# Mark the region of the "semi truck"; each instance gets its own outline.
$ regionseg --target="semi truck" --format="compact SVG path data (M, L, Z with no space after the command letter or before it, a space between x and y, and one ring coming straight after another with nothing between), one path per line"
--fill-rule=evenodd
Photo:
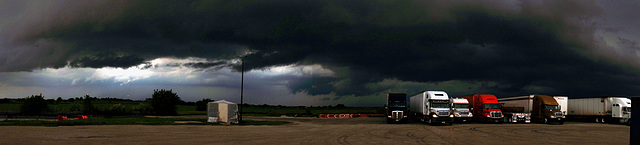
M627 98L619 97L599 97L595 98L573 98L568 100L569 107L568 115L570 119L584 119L595 120L595 122L599 122L604 123L609 122L622 123L629 124L631 116L631 100Z
M387 96L386 112L387 116L386 122L389 123L406 123L408 110L407 109L407 94L405 93L388 93Z
M501 103L504 108L522 108L522 112L513 112L516 113L530 113L530 117L531 121L543 123L548 124L554 122L559 124L563 124L566 117L560 110L561 109L557 101L553 97L546 95L529 95L525 96L521 96L502 98L498 99Z
M470 113L469 107L469 103L467 99L461 98L452 98L451 101L452 105L451 106L451 112L453 113L454 117L454 122L470 122L473 115L471 111Z
M446 92L442 91L422 91L416 94L415 94L410 97L410 104L409 106L412 117L416 118L423 122L426 122L430 124L439 123L447 125L452 125L454 115L450 113L450 108L451 106L450 99Z
M496 96L488 94L473 94L475 95L462 96L456 98L463 98L469 101L469 109L470 107L472 113L476 115L473 116L474 121L487 122L492 122L499 123L503 122L503 119L504 115L503 115L501 110L500 109L500 105L496 97Z

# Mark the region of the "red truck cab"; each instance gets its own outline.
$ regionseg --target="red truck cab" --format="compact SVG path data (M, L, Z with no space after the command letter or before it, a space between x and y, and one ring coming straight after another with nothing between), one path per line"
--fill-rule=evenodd
M474 115L473 118L474 121L491 122L502 123L503 121L504 115L503 115L501 110L500 109L500 105L498 101L496 96L489 94L473 94L475 95L461 96L457 98L463 98L468 100L469 102L469 108Z

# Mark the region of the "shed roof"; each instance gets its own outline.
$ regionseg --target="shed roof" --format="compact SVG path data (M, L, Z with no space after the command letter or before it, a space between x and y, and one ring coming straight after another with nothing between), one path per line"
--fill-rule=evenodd
M220 101L215 101L211 103L219 103L232 104L238 104L236 103L224 100L218 100Z

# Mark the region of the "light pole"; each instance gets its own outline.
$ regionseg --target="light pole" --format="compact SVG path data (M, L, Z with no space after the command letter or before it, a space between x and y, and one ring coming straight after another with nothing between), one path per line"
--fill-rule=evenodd
M244 69L244 60L246 57L247 56L243 56L242 58L241 56L241 101L239 107L240 105L239 116L239 120L240 124L242 122L242 118L243 114L242 115L243 97L243 91Z

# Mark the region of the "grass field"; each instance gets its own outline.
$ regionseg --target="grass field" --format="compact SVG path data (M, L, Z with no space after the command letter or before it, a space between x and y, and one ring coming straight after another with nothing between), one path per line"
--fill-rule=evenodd
M244 116L280 116L284 115L289 116L295 116L306 117L317 116L320 114L384 114L384 108L380 107L298 107L276 106L254 105L249 105L242 108ZM119 112L128 112L121 115L131 115L140 114L140 112L135 113L134 111L146 105L148 106L148 102L126 101L115 101L97 100L92 102L93 106L99 111L104 113L115 112L112 110L125 110ZM49 110L44 113L49 115L68 114L78 114L82 112L83 105L81 101L70 102L65 101L57 104L48 104ZM196 105L176 105L178 115L206 115L207 111L196 111ZM20 103L16 102L10 103L0 103L0 114L14 114L20 112ZM117 111L116 114L110 113L117 116Z
M279 107L271 106L267 107L259 106L249 106L243 108L243 114L250 116L279 116L283 115L290 116L305 116L303 117L317 116L320 114L384 114L384 108L378 107L354 107L334 108L312 107Z
M212 123L206 122L206 119L198 118L165 118L143 117L130 117L126 118L95 118L79 120L52 121L34 120L14 120L0 121L0 126L63 126L86 125L219 125L219 123ZM286 121L266 121L244 120L240 125L279 125L291 123ZM187 123L175 123L177 122L189 122Z
M104 112L108 112L114 110L119 110L131 112L140 108L138 107L144 106L146 102L124 101L113 101L97 100L92 102L93 107L98 111ZM76 101L72 102L64 101L65 102L58 103L48 104L48 109L42 114L67 114L72 113L72 114L80 112L83 110L83 106L82 101ZM13 102L11 103L0 103L0 114L15 114L20 112L21 102Z

